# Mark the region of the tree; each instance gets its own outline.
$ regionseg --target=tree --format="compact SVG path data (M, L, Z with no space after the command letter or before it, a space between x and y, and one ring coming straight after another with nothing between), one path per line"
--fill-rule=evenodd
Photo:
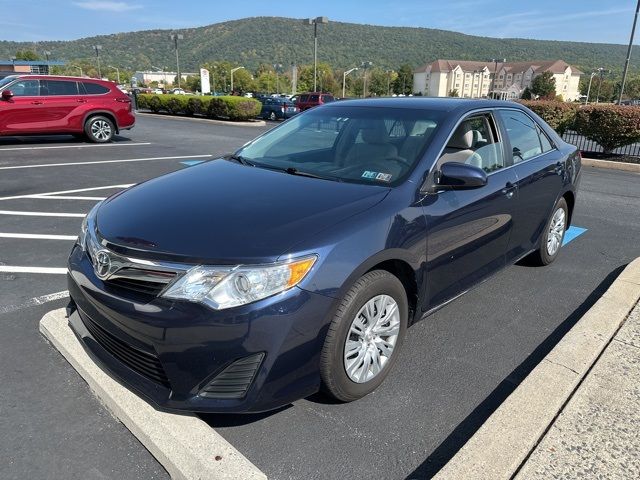
M535 76L531 84L530 91L532 94L542 99L554 99L556 94L556 89L555 80L551 72L544 72L536 77Z
M449 97L459 97L459 93L457 89L453 89L449 91L448 94Z
M523 91L521 95L521 99L526 100L530 100L532 99L532 95L531 91L529 87L526 87Z
M18 60L33 61L40 60L40 58L37 53L32 50L24 49L22 50L18 50L15 55L16 59Z
M411 65L407 64L400 65L397 75L397 77L393 85L393 89L394 93L399 94L404 94L406 95L412 93L413 85L413 69Z
M201 80L199 75L191 75L193 76L188 76L184 82L183 83L184 88L188 90L193 92L197 91L201 91Z

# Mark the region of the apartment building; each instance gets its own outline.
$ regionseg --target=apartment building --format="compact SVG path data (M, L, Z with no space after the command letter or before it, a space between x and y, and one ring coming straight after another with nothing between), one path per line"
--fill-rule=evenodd
M428 96L448 96L450 92L456 91L458 96L468 98L481 98L491 96L503 99L511 99L520 98L525 88L530 87L534 78L544 72L551 72L556 83L556 94L561 96L566 101L576 100L579 96L579 78L584 73L562 60L548 61L513 62L485 62L458 60L444 60L440 59L414 70L414 79L413 92Z

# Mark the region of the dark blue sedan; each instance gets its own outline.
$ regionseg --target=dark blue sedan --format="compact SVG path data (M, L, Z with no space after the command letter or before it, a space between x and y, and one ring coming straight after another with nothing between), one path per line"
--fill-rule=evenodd
M268 97L261 99L262 105L260 116L264 119L274 120L281 119L287 119L294 116L300 112L295 103L284 97Z
M575 147L566 143L533 112L515 103L480 100L407 98L345 101L314 108L253 140L234 154L142 183L103 201L88 214L69 260L69 322L88 350L120 380L163 408L210 412L252 412L273 409L321 390L341 401L356 400L377 388L393 368L409 326L498 271L525 257L544 266L556 259L574 208L582 161Z

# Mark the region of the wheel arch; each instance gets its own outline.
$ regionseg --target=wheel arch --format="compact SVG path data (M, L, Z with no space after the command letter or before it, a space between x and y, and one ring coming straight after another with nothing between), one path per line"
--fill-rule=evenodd
M108 118L113 122L115 129L115 133L119 133L119 127L116 116L111 112L107 110L92 110L84 115L82 126L85 127L87 122L91 117L98 116L104 116Z
M563 193L562 198L564 198L567 204L568 210L568 220L567 225L571 225L573 212L575 204L575 195L571 190L567 190L567 191Z

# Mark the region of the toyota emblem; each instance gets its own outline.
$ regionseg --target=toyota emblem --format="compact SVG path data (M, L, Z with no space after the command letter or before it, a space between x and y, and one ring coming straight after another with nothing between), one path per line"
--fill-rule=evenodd
M111 268L111 261L109 253L105 250L99 250L95 255L95 263L94 268L97 276L101 279L105 279L109 275Z

